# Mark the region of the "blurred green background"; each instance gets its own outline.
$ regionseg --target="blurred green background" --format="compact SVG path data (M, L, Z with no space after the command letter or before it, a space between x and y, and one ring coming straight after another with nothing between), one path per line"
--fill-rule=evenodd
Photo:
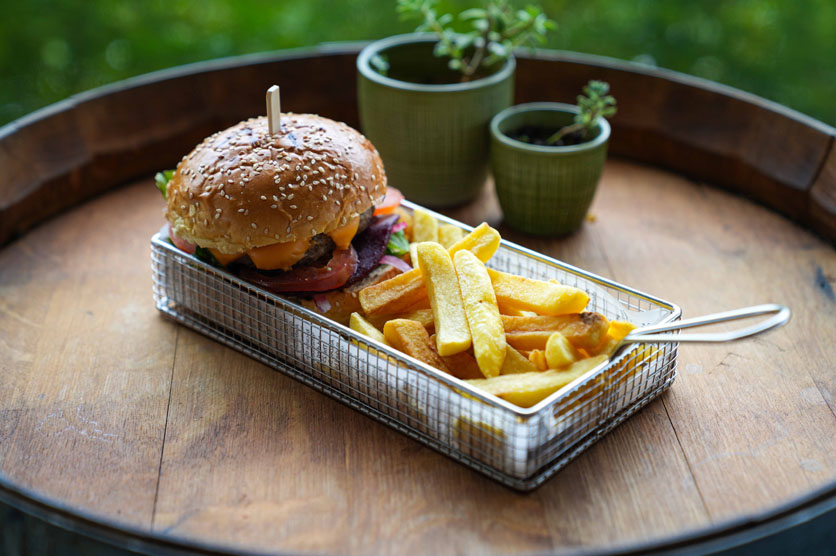
M317 44L325 41L368 40L413 30L416 23L400 21L394 10L394 0L151 0L137 1L95 0L1 0L0 34L0 125L77 92L142 73L206 59ZM836 126L836 0L544 0L539 3L558 25L547 47L604 55L668 68L728 84L791 107ZM475 0L447 0L439 8L454 11L474 5Z

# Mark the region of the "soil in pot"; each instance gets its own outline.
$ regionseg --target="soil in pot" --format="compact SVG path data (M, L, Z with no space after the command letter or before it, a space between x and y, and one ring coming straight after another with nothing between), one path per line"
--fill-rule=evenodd
M422 71L411 68L404 69L397 67L390 67L384 75L393 79L406 82L428 85L437 85L452 84L473 81L492 75L496 68L492 67L488 69L481 68L467 79L463 79L462 73L451 70L446 67L435 70L426 70Z
M529 125L520 127L504 134L515 140L533 145L544 146L564 146L577 145L588 141L584 137L581 131L572 132L564 136L557 142L553 144L548 144L548 139L556 133L559 129L555 128Z

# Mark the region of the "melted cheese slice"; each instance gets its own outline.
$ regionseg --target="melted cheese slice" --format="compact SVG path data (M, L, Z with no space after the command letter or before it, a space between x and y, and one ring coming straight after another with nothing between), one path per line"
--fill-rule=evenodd
M310 242L308 239L302 239L292 242L288 242L278 243L248 250L247 253L257 268L264 270L288 269L301 259L308 250Z
M258 269L265 270L289 269L304 256L310 245L309 239L301 239L297 241L278 243L249 250L245 252L234 254L226 254L214 249L208 249L220 264L225 266L247 254ZM328 233L338 249L347 248L355 236L359 226L359 217L350 220L347 224Z
M347 224L332 231L328 234L334 242L338 249L344 249L348 247L356 234L359 226L360 217L356 217L348 222Z
M212 248L208 249L215 258L221 265L226 266L241 257L244 253L230 254L226 254Z

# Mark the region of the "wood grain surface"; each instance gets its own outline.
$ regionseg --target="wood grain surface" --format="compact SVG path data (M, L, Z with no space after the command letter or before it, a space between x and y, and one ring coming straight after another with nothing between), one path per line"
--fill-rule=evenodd
M516 554L613 547L678 535L768 509L836 479L836 206L836 159L833 128L744 93L667 72L563 52L519 59L516 100L571 100L582 83L592 77L610 80L621 108L613 123L612 151L589 220L579 232L564 238L534 238L505 227L490 183L476 202L447 213L471 225L488 220L508 239L680 305L686 317L764 302L785 303L794 313L789 325L768 335L727 346L680 347L678 376L671 390L610 433L532 494L518 494L246 357L162 318L153 307L148 241L162 223L162 204L151 173L171 166L208 133L262 111L266 86L279 81L285 109L316 112L357 125L353 66L356 46L204 64L151 76L79 96L0 129L0 482L36 493L56 505L147 534L239 550L363 554Z
M9 480L78 509L151 532L242 549L361 554L407 554L524 553L622 545L680 533L770 507L836 478L836 434L834 361L836 252L782 217L741 198L649 167L612 159L608 164L589 221L579 233L563 239L534 239L505 228L490 188L472 205L449 213L473 225L484 219L498 226L506 238L676 302L690 315L768 301L786 302L795 312L791 324L760 339L724 346L681 347L678 378L668 393L616 429L534 493L518 494L242 355L161 318L152 306L148 240L161 223L162 201L149 178L100 197L30 232L0 251L3 305L0 320L5 356L0 386L2 401L0 471Z

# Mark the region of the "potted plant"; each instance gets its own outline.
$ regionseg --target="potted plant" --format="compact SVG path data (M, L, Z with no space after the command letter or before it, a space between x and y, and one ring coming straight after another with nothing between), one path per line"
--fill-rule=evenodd
M398 0L397 8L404 16L421 18L417 33L390 37L374 42L363 49L357 59L359 108L362 130L380 151L391 184L402 190L409 199L431 207L451 206L471 200L479 191L487 175L489 144L488 125L492 116L512 103L515 65L513 49L524 43L543 41L546 31L554 26L539 9L513 10L506 0L487 0L482 7L464 11L457 16L437 13L435 0ZM470 26L469 31L457 32L453 24Z
M606 157L610 128L605 118L616 114L616 100L608 94L610 85L601 81L590 81L583 89L576 106L552 102L522 104L503 110L491 120L491 162L497 195L507 223L520 231L541 235L561 235L577 230L582 224L595 194Z

